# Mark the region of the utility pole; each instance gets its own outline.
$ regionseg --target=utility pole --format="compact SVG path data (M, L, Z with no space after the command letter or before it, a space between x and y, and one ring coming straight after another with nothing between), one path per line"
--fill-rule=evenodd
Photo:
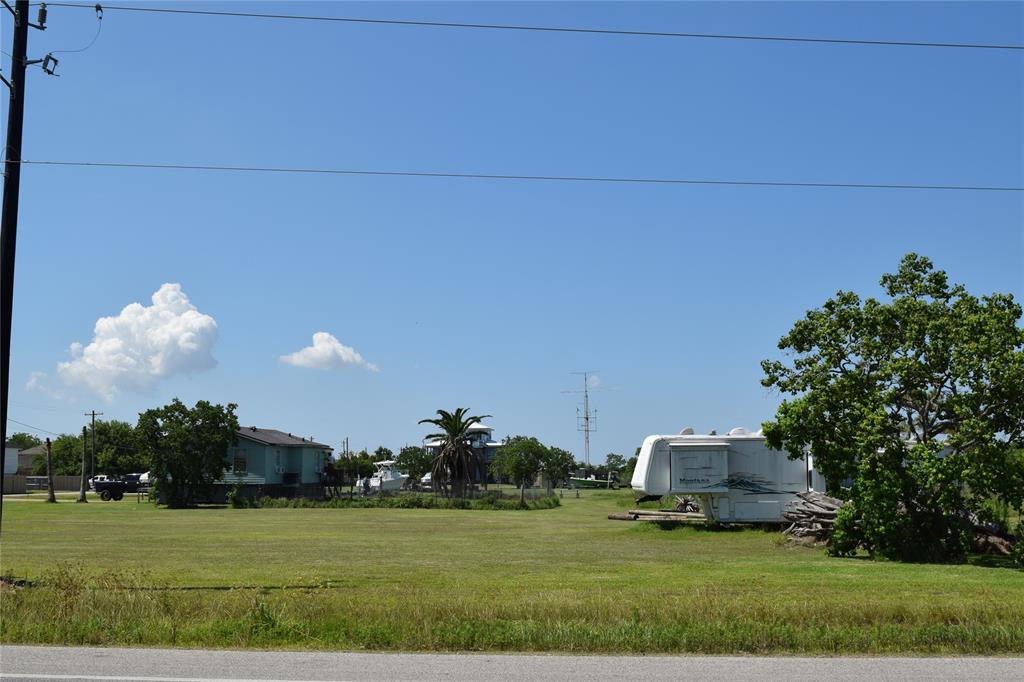
M30 25L40 30L45 30L46 11L45 4L40 7L37 24L29 23L29 0L16 0L14 9L5 0L1 3L13 16L13 30L10 80L0 77L9 88L9 109L4 158L4 182L2 204L0 211L0 375L0 439L6 447L10 367L11 331L13 312L14 273L19 197L26 78L28 30ZM0 519L2 519L2 480L5 451L0 451Z
M86 473L87 453L86 437L87 435L87 428L83 425L82 432L82 443L83 445L82 452L80 488L79 496L76 502L81 503L87 503L86 492L88 486Z
M94 409L89 413L85 413L85 416L91 416L92 420L92 452L90 462L90 477L95 477L95 464L96 442L96 433L95 422L96 416L103 416L103 413L97 413Z
M46 462L48 491L47 503L56 503L52 469L52 462L51 441L49 437L47 437L45 442L46 446Z
M17 0L14 15L11 67L8 124L5 150L4 183L0 232L0 334L0 351L3 377L2 384L2 405L0 417L0 428L5 452L7 436L8 398L15 253L20 175L24 105L24 89L26 65L29 1ZM2 487L0 487L0 519L2 519ZM4 454L0 454L0 471L3 471Z

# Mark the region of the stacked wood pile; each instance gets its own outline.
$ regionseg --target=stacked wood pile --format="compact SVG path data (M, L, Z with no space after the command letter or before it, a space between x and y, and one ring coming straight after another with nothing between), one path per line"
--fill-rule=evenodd
M809 539L819 542L827 541L830 535L839 509L843 504L842 500L836 499L819 492L810 491L796 494L797 499L787 503L783 513L783 518L790 524L784 532L789 536L794 538Z

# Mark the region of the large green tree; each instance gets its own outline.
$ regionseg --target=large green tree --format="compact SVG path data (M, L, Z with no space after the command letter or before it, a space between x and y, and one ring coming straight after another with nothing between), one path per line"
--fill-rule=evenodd
M626 459L622 456L616 453L608 453L606 457L606 466L609 471L620 472L623 470L626 464Z
M1018 510L1024 503L1024 467L1012 450L1024 433L1024 332L1019 325L1022 309L1008 293L974 297L962 285L950 285L946 274L923 257L910 253L902 259L897 272L880 278L887 302L842 290L796 323L778 344L788 359L763 361L764 384L792 397L782 401L775 418L763 425L768 444L797 458L809 449L830 490L838 492L845 481L851 484L835 527L832 552L847 555L862 547L874 555L911 560L944 560L961 557L972 548L971 514L982 513L991 498Z
M506 478L521 489L520 502L525 502L525 488L533 483L537 476L541 472L548 450L536 437L515 436L505 440L499 449L491 465L498 476Z
M620 476L621 481L628 485L632 479L638 460L638 456L634 456L629 458L624 466Z
M63 434L54 439L51 444L53 475L74 476L80 475L82 452L82 442L81 435ZM46 458L44 454L33 458L33 475L46 475Z
M400 470L405 472L409 475L411 484L417 484L424 475L431 471L433 457L427 452L425 448L417 446L404 446L400 451L396 459L397 465Z
M542 460L541 472L544 476L547 483L549 495L553 485L557 483L566 481L569 477L572 470L575 466L575 461L573 456L570 452L560 448L552 446L547 448L544 456Z
M216 405L202 400L191 409L175 398L170 404L141 413L135 430L140 451L151 463L151 474L157 482L159 492L169 507L186 507L206 492L223 473L229 448L237 442L238 421L235 415L236 404Z
M420 424L432 424L440 430L425 437L438 442L438 452L432 463L431 471L432 487L448 496L464 497L469 486L478 476L483 477L482 464L471 445L470 427L492 415L469 415L469 408L458 408L453 412L437 410L438 417L420 420Z
M42 440L34 435L24 432L17 432L8 437L8 444L12 447L22 450L28 449L42 444Z
M131 473L141 473L149 470L149 461L140 450L136 440L133 425L128 422L117 420L98 420L96 424L96 447L95 460L97 473L120 475ZM87 443L91 449L91 426L87 438Z

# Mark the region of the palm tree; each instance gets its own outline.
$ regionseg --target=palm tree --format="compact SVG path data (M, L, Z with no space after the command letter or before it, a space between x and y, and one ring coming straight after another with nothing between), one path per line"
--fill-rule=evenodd
M481 466L472 447L469 432L470 427L492 415L468 416L469 408L458 408L453 412L437 410L438 418L419 420L420 424L429 423L439 428L441 432L428 435L426 439L439 441L438 453L432 464L431 473L432 486L443 491L446 497L451 496L464 497L468 486L481 471Z

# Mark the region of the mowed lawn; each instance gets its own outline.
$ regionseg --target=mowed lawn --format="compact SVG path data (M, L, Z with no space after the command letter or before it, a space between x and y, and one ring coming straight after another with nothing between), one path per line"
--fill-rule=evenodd
M759 530L715 531L690 527L662 529L652 524L609 521L605 515L631 505L630 491L584 491L580 499L567 495L558 509L516 512L382 509L158 509L129 497L121 502L79 504L4 501L0 572L30 581L28 587L6 588L0 595L0 637L5 642L348 649L753 653L1024 653L1024 571L980 565L912 565L826 557L821 549L785 546L778 533Z

